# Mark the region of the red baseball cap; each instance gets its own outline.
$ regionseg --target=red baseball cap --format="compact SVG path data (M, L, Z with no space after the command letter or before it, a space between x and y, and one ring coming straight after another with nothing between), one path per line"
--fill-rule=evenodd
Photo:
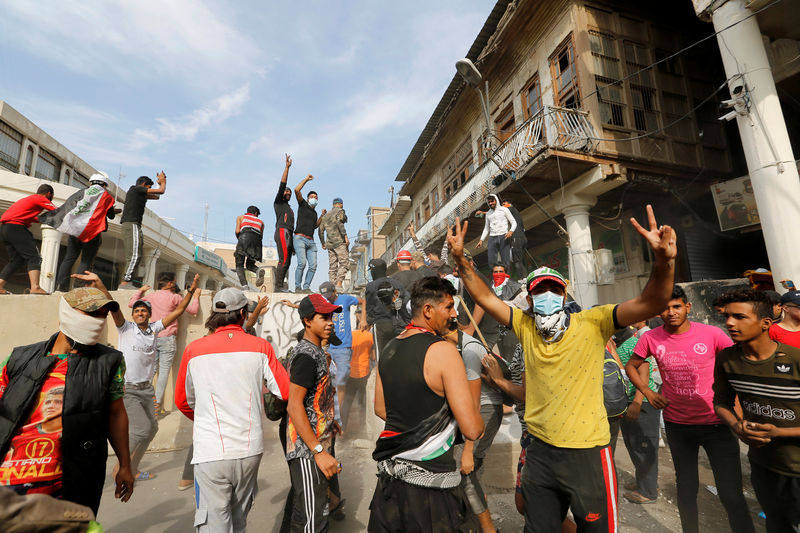
M342 311L342 307L332 303L320 294L315 293L305 297L299 302L298 311L301 319L314 315L315 313L326 314Z
M409 262L409 264L412 260L412 255L410 251L406 250L401 250L397 253L396 260L399 262Z

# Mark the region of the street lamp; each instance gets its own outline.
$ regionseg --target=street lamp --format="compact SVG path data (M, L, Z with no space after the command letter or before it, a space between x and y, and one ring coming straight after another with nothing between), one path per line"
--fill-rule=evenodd
M566 237L568 235L566 229L546 211L542 205L495 159L496 153L489 138L495 137L492 131L489 110L488 80L484 80L480 72L471 60L466 57L457 61L455 66L457 71L467 84L478 92L482 106L486 123L487 136L484 144L487 158L493 161L505 178L517 183L519 187L554 225L558 228L558 232ZM481 91L480 86L481 81L484 81L485 87L485 94Z

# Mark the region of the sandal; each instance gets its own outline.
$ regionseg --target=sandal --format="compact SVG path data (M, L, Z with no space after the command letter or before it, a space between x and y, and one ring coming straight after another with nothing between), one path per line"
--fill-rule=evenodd
M135 480L138 481L151 480L157 477L153 474L147 471L141 471L135 476Z
M344 520L347 516L344 514L343 507L346 499L342 498L339 502L336 507L330 508L329 513L330 517L335 520L340 521Z
M628 492L624 492L623 495L626 499L632 503L641 504L651 504L656 502L656 499L651 499L646 497L637 491L632 491Z

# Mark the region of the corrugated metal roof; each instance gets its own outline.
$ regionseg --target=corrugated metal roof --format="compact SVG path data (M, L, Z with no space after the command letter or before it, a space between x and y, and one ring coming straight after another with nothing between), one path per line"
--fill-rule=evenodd
M462 91L465 83L457 72L451 81L437 106L413 147L397 176L395 181L407 181L412 177L420 162L429 143L447 114L452 104ZM471 60L476 61L496 29L508 6L514 0L498 0L465 57Z

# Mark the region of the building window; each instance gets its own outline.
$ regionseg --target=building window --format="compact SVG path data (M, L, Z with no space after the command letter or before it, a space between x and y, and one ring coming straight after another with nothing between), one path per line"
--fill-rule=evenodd
M33 160L34 150L32 146L28 145L26 152L25 170L25 174L29 176L31 175Z
M46 180L58 182L59 180L60 163L57 158L45 150L40 148L35 173L35 177Z
M19 161L23 137L21 134L5 123L0 120L0 166L17 173L19 169Z
M513 105L509 104L497 117L494 124L498 142L502 143L513 135L515 131L515 121L513 109Z
M443 174L445 177L443 181L443 201L448 201L463 184L468 180L472 173L473 168L472 149L472 140L468 137L451 157L445 165L443 169Z
M688 98L684 95L662 91L664 111L664 118L665 124L671 124L688 113L689 109L688 102ZM695 137L691 118L687 117L666 129L665 133L671 136L684 141L695 141Z
M88 188L89 184L89 179L78 171L74 171L72 182L71 184L76 187L81 188Z
M581 104L576 67L574 47L571 33L565 41L550 58L554 84L554 101L557 106L568 108L579 108Z
M624 42L626 64L630 77L631 100L635 129L642 131L653 131L658 129L658 114L657 101L652 69L647 68L650 63L650 54L648 48L636 43Z
M431 208L430 199L426 198L423 203L422 207L423 215L423 223L426 222L430 219L431 215Z
M538 73L537 73L528 84L523 91L523 106L526 120L531 118L542 109L541 88Z
M432 192L431 197L431 201L433 208L434 212L438 210L440 206L439 197L439 192L438 187L435 187Z
M655 49L655 57L658 64L658 71L664 74L682 75L682 70L681 70L678 56L665 59L673 54L661 49Z
M621 68L619 55L615 38L611 35L595 31L589 31L590 46L594 65L595 80L597 87L600 119L603 124L625 127L625 108L622 83L617 83L621 78Z

